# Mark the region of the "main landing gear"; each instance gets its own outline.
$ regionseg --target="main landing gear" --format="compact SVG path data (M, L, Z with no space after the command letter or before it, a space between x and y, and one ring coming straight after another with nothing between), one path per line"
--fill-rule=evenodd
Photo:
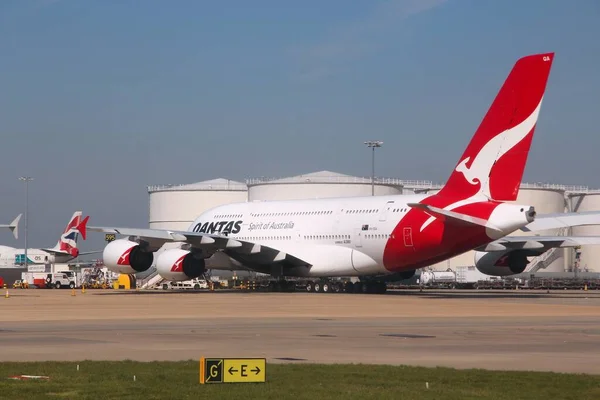
M352 293L375 294L382 294L386 292L387 288L386 282L371 280L354 282L348 281L342 282L338 282L326 280L312 281L307 283L306 288L306 292L329 293L327 292L338 293Z
M352 293L375 294L384 294L387 290L387 286L385 282L372 279L355 282L347 280L338 280L319 279L315 280L301 280L297 281L293 280L270 280L267 285L262 285L252 286L250 290L265 290L268 292L296 292L296 287L303 288L306 292L315 293Z

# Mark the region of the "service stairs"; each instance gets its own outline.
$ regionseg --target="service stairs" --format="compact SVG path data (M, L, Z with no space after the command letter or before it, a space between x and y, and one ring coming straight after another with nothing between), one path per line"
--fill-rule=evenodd
M553 248L532 260L530 269L527 271L530 273L537 273L540 269L544 269L551 265L556 260L561 257L561 251L564 249L559 247L560 248Z
M143 282L140 286L140 289L152 289L158 287L164 280L164 278L160 276L156 270L155 271L151 273L148 277L145 278Z
M527 271L529 273L534 273L546 268L550 266L550 265L564 254L563 252L564 248L560 247L555 247L534 258L533 258ZM569 232L569 228L560 228L556 234L558 236L566 236Z

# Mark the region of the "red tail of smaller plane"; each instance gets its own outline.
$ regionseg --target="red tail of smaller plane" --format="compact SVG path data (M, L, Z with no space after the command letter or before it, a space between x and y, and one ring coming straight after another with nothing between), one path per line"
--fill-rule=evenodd
M83 240L86 240L87 230L86 232L87 225L88 219L89 221L89 216L86 216L77 226L76 228L79 232L81 235Z
M516 201L524 170L555 53L545 53L526 56L518 60L511 71L473 137L449 178L444 188L439 192L439 196L457 199L465 199L479 194L491 200L502 201Z
M87 232L87 223L90 217L88 216L82 219L82 211L76 211L74 213L66 226L57 243L53 248L43 249L45 251L55 253L69 254L76 258L79 254L79 250L77 246L77 240L79 234L85 241Z

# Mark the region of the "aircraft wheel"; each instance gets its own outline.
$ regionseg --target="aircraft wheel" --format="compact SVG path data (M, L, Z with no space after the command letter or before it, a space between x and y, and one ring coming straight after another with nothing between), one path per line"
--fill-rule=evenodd
M314 292L321 292L322 290L322 286L320 282L315 282L314 285Z
M308 282L306 286L306 291L309 292L313 292L314 290L314 283L312 282Z
M323 282L322 287L322 291L325 293L327 293L331 291L331 286L330 282Z

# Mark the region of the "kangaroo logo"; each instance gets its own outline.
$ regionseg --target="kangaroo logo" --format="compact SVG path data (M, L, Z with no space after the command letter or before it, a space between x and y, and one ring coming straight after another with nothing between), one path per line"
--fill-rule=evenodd
M118 265L129 265L130 254L133 248L132 246L131 248L121 255L117 262Z
M171 269L171 272L183 272L183 261L186 255L180 257L174 264Z
M472 157L467 157L458 164L455 171L463 174L464 178L469 184L474 185L480 184L479 193L491 199L489 176L492 168L495 163L525 138L534 127L537 121L543 99L541 99L534 111L522 122L514 127L506 130L496 136L486 143L476 156L469 167L466 166Z
M493 167L496 162L525 138L529 134L536 124L541 107L543 96L534 111L524 120L519 124L512 128L507 129L494 137L484 145L475 157L469 168L467 165L471 159L470 155L458 163L455 171L461 173L465 179L469 184L474 186L480 184L479 189L471 196L453 203L442 209L449 211L462 206L493 198L491 197L489 176ZM430 217L423 224L420 229L420 233L435 220L435 217Z

